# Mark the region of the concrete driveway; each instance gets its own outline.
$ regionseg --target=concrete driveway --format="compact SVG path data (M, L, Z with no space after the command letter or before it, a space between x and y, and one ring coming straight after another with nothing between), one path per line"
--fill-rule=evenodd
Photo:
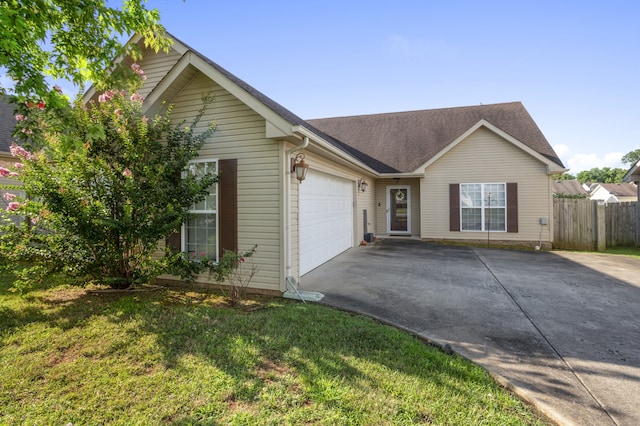
M578 253L518 251L434 245L415 240L385 239L364 247L353 248L302 277L300 289L325 293L322 303L374 317L410 331L439 345L449 344L454 351L484 367L500 381L559 424L594 425L640 425L640 259L621 256Z

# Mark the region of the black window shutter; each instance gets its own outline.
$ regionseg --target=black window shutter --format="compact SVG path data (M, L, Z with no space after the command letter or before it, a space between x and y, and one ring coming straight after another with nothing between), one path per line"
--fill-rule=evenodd
M460 231L460 195L459 184L451 184L449 185L450 215L450 231Z
M228 159L226 160L219 160L218 165L220 178L218 183L219 195L218 215L219 237L218 252L221 257L225 250L233 251L237 251L238 247L237 210L237 159Z
M507 232L512 233L518 233L518 198L517 183L507 183L506 185L507 195L506 193L507 201Z

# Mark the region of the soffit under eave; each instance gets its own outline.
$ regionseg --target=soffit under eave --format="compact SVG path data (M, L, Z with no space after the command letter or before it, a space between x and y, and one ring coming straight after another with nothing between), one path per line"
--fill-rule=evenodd
M439 159L443 157L456 146L461 143L477 130L483 127L509 142L515 146L544 164L547 168L547 174L559 174L569 171L526 145L487 121L482 119L455 140L446 146L435 155L429 159L422 165L410 173L417 174L424 173L428 167Z

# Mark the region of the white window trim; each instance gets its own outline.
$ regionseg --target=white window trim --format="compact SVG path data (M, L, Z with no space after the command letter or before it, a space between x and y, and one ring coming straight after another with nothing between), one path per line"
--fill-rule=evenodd
M219 258L219 226L220 224L218 211L219 209L219 184L217 181L214 185L216 186L216 210L197 210L189 209L188 212L192 214L216 214L216 245L215 262L218 262ZM215 163L216 173L219 173L219 158L198 158L198 159L189 161L187 165L199 163ZM185 254L187 246L187 223L183 223L181 233L181 251ZM188 170L183 172L188 174Z
M485 232L506 233L508 228L507 219L507 208L508 204L507 193L507 182L466 182L459 184L459 191L460 225L460 232ZM504 213L505 221L503 230L492 230L488 231L485 227L485 211L488 207L484 205L485 195L485 185L503 185L504 188L505 198ZM481 230L467 230L463 229L463 222L462 217L463 209L476 208L479 207L462 207L462 189L463 185L477 185L481 185L482 200L481 213Z

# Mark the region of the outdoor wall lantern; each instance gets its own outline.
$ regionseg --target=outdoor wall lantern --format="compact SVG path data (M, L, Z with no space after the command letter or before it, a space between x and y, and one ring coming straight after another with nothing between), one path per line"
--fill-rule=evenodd
M367 181L363 178L363 179L358 180L358 188L361 190L359 191L365 192L368 187L368 185Z
M309 165L304 161L305 155L301 153L298 153L295 158L291 158L291 173L296 173L296 179L301 183L306 177L307 172Z

